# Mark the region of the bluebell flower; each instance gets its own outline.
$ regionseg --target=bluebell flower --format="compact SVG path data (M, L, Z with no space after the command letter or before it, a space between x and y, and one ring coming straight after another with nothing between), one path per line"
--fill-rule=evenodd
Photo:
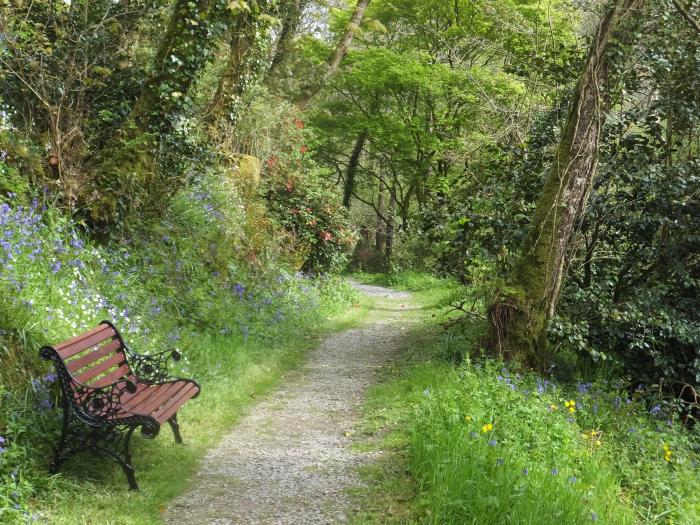
M592 383L579 383L577 387L578 392L582 394L585 394L589 392L589 391L592 387Z
M551 475L555 476L559 474L558 467L557 469L556 467L551 469Z

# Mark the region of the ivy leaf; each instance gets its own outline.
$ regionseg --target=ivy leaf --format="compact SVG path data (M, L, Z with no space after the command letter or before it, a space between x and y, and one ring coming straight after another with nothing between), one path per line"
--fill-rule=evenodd
M367 29L371 32L384 34L388 34L388 30L379 20L373 19L369 19L365 24Z
M227 6L230 11L234 12L238 12L243 11L250 12L250 8L248 4L245 0L230 0Z

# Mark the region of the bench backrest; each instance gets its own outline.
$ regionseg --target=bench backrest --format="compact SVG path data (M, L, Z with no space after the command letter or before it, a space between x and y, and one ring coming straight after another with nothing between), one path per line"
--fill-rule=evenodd
M117 331L111 324L104 322L97 327L53 347L56 352L63 362L67 371L76 383L93 388L101 388L128 377L130 372L124 350L123 342Z

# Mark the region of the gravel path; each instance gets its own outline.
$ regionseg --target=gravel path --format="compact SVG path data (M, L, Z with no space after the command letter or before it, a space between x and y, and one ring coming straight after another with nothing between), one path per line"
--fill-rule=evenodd
M367 388L373 383L377 368L390 360L398 349L405 325L402 315L409 307L404 302L410 295L380 287L351 283L360 291L377 299L377 307L372 316L373 321L363 327L333 334L315 351L311 352L305 365L298 370L288 374L279 388L242 418L216 448L210 451L204 460L189 492L176 499L165 513L165 522L171 524L287 524L294 525L344 523L352 512L347 490L361 483L356 473L357 467L372 461L372 455L351 450L353 428L360 418L359 409Z

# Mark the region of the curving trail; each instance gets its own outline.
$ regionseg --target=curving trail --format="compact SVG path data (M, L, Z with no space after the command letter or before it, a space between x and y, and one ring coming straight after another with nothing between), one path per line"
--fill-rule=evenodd
M217 447L208 453L188 492L176 499L165 512L165 522L171 524L219 525L240 524L287 524L292 525L344 523L353 512L346 491L361 484L356 472L358 467L372 461L372 455L351 450L353 426L359 421L359 409L366 391L374 382L376 369L392 359L399 348L405 324L402 313L408 309L409 294L380 287L352 283L361 292L376 298L377 306L366 326L330 335L317 350L311 352L304 366L288 374L280 386L264 400L251 408Z

